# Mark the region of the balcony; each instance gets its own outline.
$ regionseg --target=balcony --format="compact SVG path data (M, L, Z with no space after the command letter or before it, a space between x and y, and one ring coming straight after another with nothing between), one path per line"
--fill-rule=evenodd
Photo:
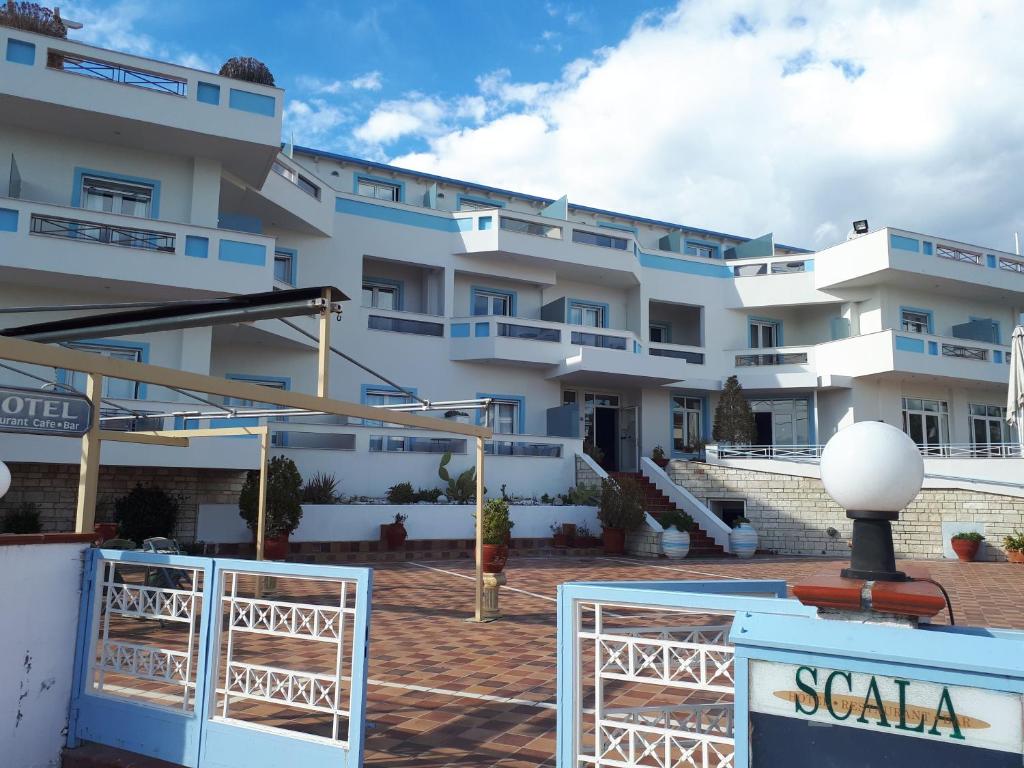
M473 317L452 318L451 324L450 360L465 362L504 362L548 367L558 364L568 353L569 326L558 323L513 317L477 316Z
M854 377L892 373L929 375L954 380L965 380L1004 386L1009 376L1009 347L962 339L890 330L886 330L819 345L815 350L819 374L834 374Z
M275 161L261 188L257 185L258 192L229 187L227 182L222 183L221 209L239 212L245 212L264 221L275 222L278 226L316 236L333 235L334 209L334 194L307 171L283 155L279 155Z
M0 210L8 226L0 228L0 269L19 269L47 273L47 282L81 287L81 278L133 282L197 290L209 293L247 293L271 290L273 238L159 220L132 217L0 197Z
M5 121L34 131L43 128L81 139L110 143L114 131L119 146L191 157L216 157L224 167L252 186L260 188L279 150L283 96L280 89L235 80L175 65L2 26L0 36L0 111Z
M691 365L703 365L705 362L705 353L702 347L673 344L667 343L657 343L651 342L647 344L649 356L665 357L682 360Z
M742 386L749 389L812 388L819 385L814 363L815 351L814 346L788 346L772 348L752 348L730 351L726 353L732 361Z
M885 228L816 253L814 273L815 286L820 290L845 289L884 283L889 286L920 289L924 277L930 285L948 294L962 294L965 283L971 283L976 295L1001 300L1012 299L1024 290L1024 257L983 247L891 228Z
M366 326L367 330L422 336L442 338L445 334L445 318L433 315L411 312L370 308L364 307L360 309L366 317Z

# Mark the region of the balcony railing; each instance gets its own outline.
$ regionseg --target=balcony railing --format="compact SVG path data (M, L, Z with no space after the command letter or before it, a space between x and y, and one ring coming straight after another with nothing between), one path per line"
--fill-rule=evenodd
M583 244L616 249L619 250L627 250L629 241L626 238L613 236L601 233L588 232L584 230L574 229L572 236L573 242Z
M980 361L989 361L989 350L985 348L946 343L942 343L941 348L941 353L943 356Z
M760 445L736 446L719 445L708 447L709 453L721 459L819 459L824 448L824 445ZM966 459L987 458L1022 458L1022 446L1017 443L995 443L991 444L962 444L918 445L917 447L922 456L928 458L962 458Z
M38 214L31 214L31 234L72 239L83 242L88 242L173 253L175 249L175 234L169 233L88 221L84 220Z
M618 350L627 350L627 340L625 337L589 332L571 331L571 344L576 345Z
M738 367L766 366L799 365L808 364L808 354L804 352L768 352L770 353L742 354L736 355L734 364Z
M494 440L485 442L485 453L490 455L556 458L562 458L562 443L547 443L512 440Z
M998 264L1000 269L1024 274L1024 261L1019 260L1006 257L1000 255Z
M497 322L497 336L549 342L561 342L561 332L558 328L534 326L516 323L509 323Z
M769 262L746 264L738 265L734 265L733 272L734 276L759 276L771 274L783 274L802 273L806 271L806 261L779 261L768 263Z
M559 226L540 223L502 215L500 218L500 228L504 230L518 233L555 239L562 239L562 230Z
M280 163L275 161L272 166L272 170L280 176L304 192L317 200L321 200L321 192L320 187L315 184L303 175L292 169Z
M73 74L77 74L121 84L139 87L156 92L183 97L187 95L187 81L166 75L135 68L130 68L114 63L97 59L83 57L51 49L47 54L47 67Z
M684 360L690 364L704 365L706 355L702 352L684 349L677 349L665 346L660 347L650 346L648 351L651 356L665 357Z
M367 319L367 329L427 336L444 337L444 323L387 315L370 313Z
M935 248L935 252L938 257L950 260L978 265L982 265L982 254L977 252L970 251L950 245L936 244Z

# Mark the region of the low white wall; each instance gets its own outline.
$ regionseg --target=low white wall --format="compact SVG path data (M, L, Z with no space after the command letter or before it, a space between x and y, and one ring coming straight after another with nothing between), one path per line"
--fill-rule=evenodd
M0 627L0 764L22 768L57 767L65 741L71 692L82 574L82 553L88 545L84 543L47 543L23 545L0 545Z
M473 505L348 505L303 505L304 514L300 525L290 538L293 542L316 541L375 541L380 537L379 524L393 522L396 511L409 515L405 525L410 539L419 540L442 539L466 539L474 537ZM510 515L514 523L513 538L545 538L551 536L550 526L554 523L573 523L586 526L596 535L601 531L594 506L511 506ZM237 505L221 504L201 504L199 512L196 538L207 543L247 543L253 536L240 516Z

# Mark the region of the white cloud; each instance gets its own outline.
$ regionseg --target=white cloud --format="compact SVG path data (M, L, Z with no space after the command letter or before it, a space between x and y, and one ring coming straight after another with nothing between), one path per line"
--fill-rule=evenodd
M379 91L382 87L382 77L380 71L371 71L353 79L350 82L351 87L357 90Z
M476 93L445 101L428 96L382 103L355 134L377 150L398 139L422 140L424 149L391 159L397 164L553 197L567 192L573 201L753 236L774 229L778 241L815 247L842 239L855 217L1007 248L1014 229L1024 229L1019 203L1019 169L1024 166L1024 113L1017 104L1024 53L1016 32L1024 26L1024 6L1012 0L992 0L969 4L950 0L921 4L864 1L808 5L800 0L744 0L741 14L712 0L689 0L670 12L642 16L621 43L571 64L550 81L519 83L505 69L479 77ZM957 40L957 45L936 45L935 40Z
M313 76L301 75L296 78L295 85L301 91L321 95L336 95L354 90L379 91L382 87L383 82L381 73L377 71L371 71L350 80L326 80Z
M293 136L297 145L314 145L328 149L334 145L334 137L339 127L348 121L350 117L341 109L318 97L307 100L292 99L287 102L283 114L283 134L290 141Z

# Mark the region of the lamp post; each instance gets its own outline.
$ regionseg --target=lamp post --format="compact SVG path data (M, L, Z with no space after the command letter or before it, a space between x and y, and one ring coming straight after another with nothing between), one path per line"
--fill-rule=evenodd
M896 569L891 523L899 519L899 513L911 502L921 489L924 472L923 460L917 447L907 435L893 426L880 422L859 422L843 429L830 439L823 451L820 462L821 478L826 490L835 501L847 510L847 517L853 520L851 564L840 574L845 578L873 581L906 581L906 573Z
M9 489L11 484L11 474L8 467L0 460L0 499L2 499Z

